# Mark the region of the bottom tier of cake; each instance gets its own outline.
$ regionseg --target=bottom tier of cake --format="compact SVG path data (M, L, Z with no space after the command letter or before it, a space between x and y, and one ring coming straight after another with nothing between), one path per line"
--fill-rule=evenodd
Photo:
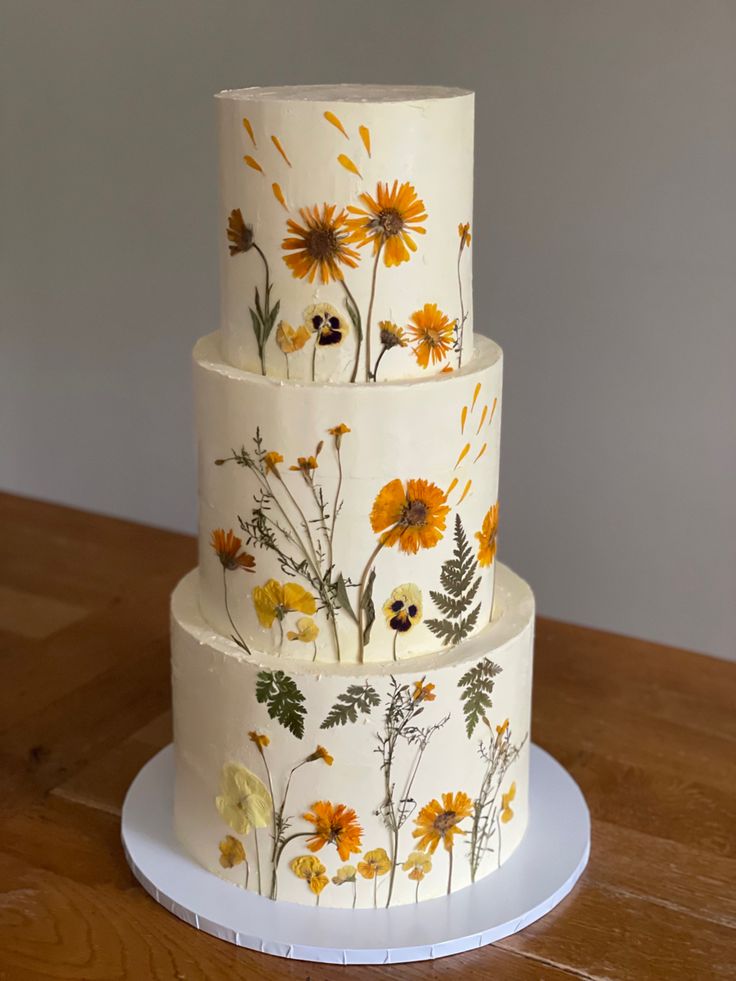
M508 569L498 565L492 623L474 637L442 653L379 665L321 664L243 650L211 629L199 611L196 573L189 574L175 590L172 601L172 669L176 763L175 830L182 844L204 867L236 885L288 902L350 908L396 905L427 900L462 888L496 870L519 845L527 826L534 602L530 587Z

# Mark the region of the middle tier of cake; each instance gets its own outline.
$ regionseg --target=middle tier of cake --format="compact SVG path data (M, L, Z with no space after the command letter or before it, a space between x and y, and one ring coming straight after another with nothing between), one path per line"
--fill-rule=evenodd
M493 601L498 505L502 352L492 341L479 337L475 357L465 368L429 379L372 385L285 383L235 368L223 362L218 333L199 340L194 353L200 477L200 594L203 614L214 628L244 648L322 661L397 661L447 648L480 631L490 620Z

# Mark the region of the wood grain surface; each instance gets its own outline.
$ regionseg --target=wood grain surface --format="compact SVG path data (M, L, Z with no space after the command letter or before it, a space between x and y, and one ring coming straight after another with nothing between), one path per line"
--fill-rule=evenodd
M540 618L537 622L533 738L569 769L586 795L594 820L591 864L573 893L549 916L495 946L433 962L382 968L344 968L278 960L240 949L197 932L158 906L135 881L125 863L119 840L119 815L126 789L139 768L171 738L167 599L177 580L197 562L193 538L0 493L0 980L56 979L67 981L246 979L276 981L501 979L507 981L734 979L736 975L736 665L674 649Z

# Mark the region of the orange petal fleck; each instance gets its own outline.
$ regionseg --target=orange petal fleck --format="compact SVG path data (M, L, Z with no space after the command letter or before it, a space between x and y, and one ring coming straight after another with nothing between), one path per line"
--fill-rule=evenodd
M471 406L471 412L473 411L479 394L481 389L481 384L482 383L478 382L475 388Z
M461 434L464 433L464 430L467 418L468 410L468 406L463 406L461 413Z
M452 469L457 469L457 468L468 453L471 447L470 443L466 443L459 456L454 468Z
M367 126L361 125L359 128L359 133L362 141L367 152L370 158L371 154L371 140L370 131Z
M284 195L280 186L277 182L272 184L272 189L274 196L279 203L288 211L288 207L286 203Z
M461 496L458 501L456 506L459 506L463 501L467 495L470 490L472 484L472 480L468 480Z
M343 154L340 154L337 158L338 162L347 170L362 178L362 175L356 165L350 158Z
M482 415L478 426L476 432L476 436L480 431L486 418L488 410L488 405L486 404L483 409Z
M452 492L458 484L458 478L453 478L451 483L446 492L446 497L449 497Z
M497 405L497 401L498 401L497 397L494 397L494 400L492 406L491 413L489 421L489 427L493 419Z
M487 443L484 443L475 458L473 462L474 463L478 461L484 454L487 448Z
M274 145L289 167L293 167L281 144L277 136L273 135L272 134L271 139Z
M347 140L349 139L348 135L338 117L330 111L325 111L323 115L326 120L343 134Z
M248 166L264 175L263 170L259 163L250 155L245 155L243 158L244 161Z
M244 116L242 120L243 125L251 140L255 148L257 144L252 126L248 118Z

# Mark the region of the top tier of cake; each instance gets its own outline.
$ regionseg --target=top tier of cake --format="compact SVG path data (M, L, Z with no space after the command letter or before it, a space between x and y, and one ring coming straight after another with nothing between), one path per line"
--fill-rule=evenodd
M381 381L422 377L462 366L472 358L472 280L469 225L472 211L474 94L463 90L434 87L357 86L311 86L225 91L218 96L221 177L222 343L224 360L235 367L277 378L316 382Z

